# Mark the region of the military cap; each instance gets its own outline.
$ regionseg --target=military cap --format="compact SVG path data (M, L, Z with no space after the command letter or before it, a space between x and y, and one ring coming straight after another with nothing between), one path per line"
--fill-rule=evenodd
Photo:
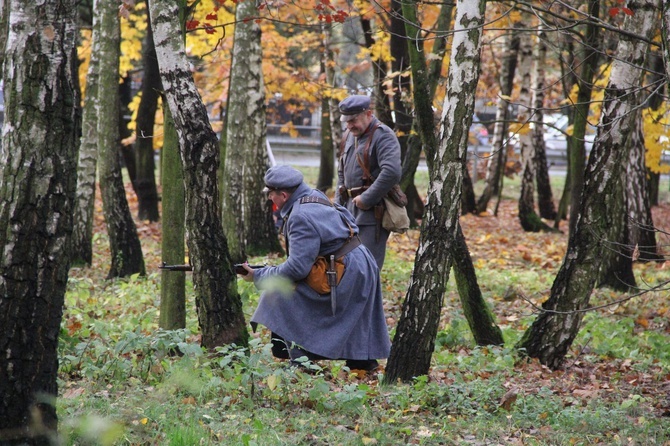
M343 100L339 104L339 108L341 115L341 121L344 122L354 119L355 116L369 109L371 101L369 97L364 95L352 95Z
M266 193L273 190L286 189L290 189L299 185L303 182L303 174L296 169L287 165L276 165L267 170L264 179L266 187L265 187L264 192Z

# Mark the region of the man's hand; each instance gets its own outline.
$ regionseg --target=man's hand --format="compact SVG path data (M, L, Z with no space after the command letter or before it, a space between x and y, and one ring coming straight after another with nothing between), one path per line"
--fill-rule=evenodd
M255 271L256 270L252 269L246 262L240 265L246 272L245 274L240 274L238 271L238 275L241 275L243 279L244 280L248 282L253 282L253 279Z
M371 208L370 207L365 205L361 198L360 194L359 196L356 196L352 201L356 207L363 210L367 210Z

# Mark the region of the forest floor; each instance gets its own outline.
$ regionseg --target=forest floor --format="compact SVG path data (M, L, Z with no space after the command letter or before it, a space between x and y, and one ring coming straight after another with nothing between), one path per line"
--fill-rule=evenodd
M461 222L483 294L492 309L505 338L504 347L475 347L451 275L429 375L409 388L388 389L380 385L380 375L351 374L335 361L323 361L316 377L278 378L280 363L264 354L261 346L267 343L267 332L253 333L261 360L254 373L258 382L250 397L255 409L243 405L236 389L218 390L213 401L204 390L212 383L190 393L186 384L178 384L177 399L170 399L171 410L191 414L201 421L188 429L206 432L209 440L199 444L216 444L234 439L230 444L348 444L348 434L357 438L350 444L659 444L670 446L670 289L663 289L633 297L607 289L595 289L589 302L598 309L585 315L581 330L560 370L551 370L535 360L524 360L515 353L514 345L537 316L537 310L548 297L567 247L567 224L562 221L560 233L524 233L517 219L515 199L502 199L498 215L462 215ZM124 426L126 439L118 444L160 444L172 434L163 419L143 415L167 409L164 395L151 406L152 394L167 384L176 372L163 360L149 365L145 372L136 370L151 356L147 351L124 351L120 343L108 344L104 337L124 339L131 319L138 335L155 336L157 308L153 308L159 278L161 223L137 222L149 278L147 282L112 283L104 279L110 266L101 204L97 203L93 268L73 269L70 280L90 288L96 299L75 296L78 288L73 285L68 298L71 303L64 316L64 328L71 338L61 357L61 418L71 421L91 410ZM392 235L382 276L386 315L392 337L399 319L419 239L419 230L411 230L405 235ZM657 263L635 263L635 271L640 289L670 280L670 260ZM667 259L670 254L670 204L653 207L654 220L659 227L658 244ZM247 320L254 308L258 296L240 281ZM184 341L197 346L199 339L195 312L187 308L191 333ZM121 402L101 403L111 391L124 395L132 409ZM224 372L204 362L209 380ZM342 403L345 398L351 404L362 402L353 416ZM135 195L128 189L130 209L136 215ZM278 264L283 258L271 257L252 260ZM283 419L281 426L273 425L272 416ZM107 355L113 359L113 366L100 359ZM87 343L87 351L76 350L81 343ZM276 435L287 436L280 441L269 440ZM244 379L236 370L234 380ZM85 438L81 431L72 438Z

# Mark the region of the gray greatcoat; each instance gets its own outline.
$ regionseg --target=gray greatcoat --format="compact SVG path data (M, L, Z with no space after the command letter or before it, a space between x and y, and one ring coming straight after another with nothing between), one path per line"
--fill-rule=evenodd
M259 289L263 290L258 306L250 321L265 326L288 342L293 342L309 352L327 358L361 360L387 358L390 350L390 341L383 308L379 271L375 261L368 249L361 244L344 257L345 271L337 290L337 310L333 317L329 293L321 296L303 281L319 255L331 255L345 243L350 233L348 223L354 231L358 229L350 213L340 205L333 206L317 203L300 203L300 198L311 195L326 198L324 194L302 183L281 209L280 214L284 222L289 254L286 261L281 265L255 270L254 282ZM288 290L273 279L284 278L292 283Z
M379 204L392 187L399 183L402 172L400 146L394 131L380 122L377 118L373 117L368 129L361 137L357 138L350 134L345 142L343 155L340 160L338 171L338 181L335 198L335 202L344 205L354 216L356 223L361 230L361 239L374 255L381 270L383 264L387 240L390 233L382 228L376 228L377 224L374 213L374 205ZM353 204L351 197L345 201L338 191L343 184L347 190L363 186L363 170L357 160L357 153L362 153L368 142L372 128L376 125L380 126L373 132L368 151L369 155L369 170L375 180L371 187L361 194L361 201L371 208L364 211Z

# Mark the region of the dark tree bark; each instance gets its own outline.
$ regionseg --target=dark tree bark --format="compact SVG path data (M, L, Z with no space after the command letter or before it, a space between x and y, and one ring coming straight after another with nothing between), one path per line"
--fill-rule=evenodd
M657 85L662 87L655 88L647 99L646 105L653 110L658 110L663 103L667 89L667 83L665 83L665 67L662 52L657 50L650 50L648 57L648 65L650 68L648 72L649 82L650 85ZM649 201L651 206L658 206L659 200L660 174L647 168L648 186L648 193Z
M492 142L493 152L489 156L484 190L476 203L477 213L482 213L486 211L490 200L499 193L499 187L503 176L504 166L506 161L508 136L509 104L518 58L518 54L520 42L518 29L514 28L509 34L505 34L503 43L502 60L500 69L499 84L500 92L496 105L496 120Z
M413 125L417 132L432 132L429 143L432 147L436 147L436 133L432 108L432 102L441 74L446 48L448 31L451 25L453 6L450 2L442 5L433 32L435 36L430 62L414 51L415 46L408 41L408 55L411 66L416 62L417 66L412 66L415 115ZM426 142L423 137L414 135L409 137L406 152L403 158L403 171L400 183L408 198L408 203L406 207L410 220L411 227L417 227L416 218L422 218L425 206L423 201L414 183L414 178L423 147ZM405 30L405 36L410 32L416 33L416 29ZM419 47L423 47L422 42L414 40ZM425 75L424 70L416 67L428 67ZM420 57L419 61L412 62L414 57ZM411 23L416 23L416 19L410 19ZM417 93L417 88L425 90ZM420 113L425 117L419 118ZM405 14L404 7L401 13ZM412 51L415 55L409 55ZM412 13L415 18L416 13ZM419 120L423 121L420 125Z
M211 349L218 346L234 343L240 346L247 346L248 338L241 301L235 286L236 280L225 236L222 228L217 179L217 170L219 163L219 140L209 124L207 112L193 81L185 51L179 20L182 3L178 0L168 0L159 2L150 1L151 19L162 82L169 107L173 117L178 137L185 186L186 236L190 260L193 267L193 279L198 317L202 333L201 342L204 347Z
M168 264L183 264L185 260L185 199L184 178L181 166L178 138L167 102L163 99L164 123L164 133L161 162L162 194L163 198L162 203L163 216L162 223L161 254L162 261ZM167 330L185 328L186 324L185 291L185 279L186 272L181 271L161 270L161 296L159 322L160 327Z
M339 150L342 137L342 125L338 105L338 101L329 95L322 99L322 146L319 170L319 176L317 188L324 191L333 187L333 182L336 168L335 157L339 154ZM324 22L322 25L324 50L322 59L323 71L326 77L326 83L329 88L335 88L336 81L334 68L335 64L331 40L332 38L332 24Z
M226 149L222 191L223 225L232 258L236 263L246 261L247 257L282 251L272 217L272 213L267 199L262 192L264 185L263 178L269 166L269 160L266 143L265 91L262 70L261 29L257 22L244 20L257 12L254 2L240 2L236 7L237 22L234 33L234 42L226 118Z
M473 183L468 170L466 166L463 173L463 184L461 200L461 204L462 208L461 210L462 214L477 213L476 202Z
M429 160L430 183L428 198L414 269L396 332L386 370L385 382L408 381L414 377L428 373L438 327L441 304L453 259L453 254L450 248L455 242L457 232L469 129L474 109L474 95L479 75L481 36L484 17L485 1L466 0L458 4L455 22L455 30L445 96L439 134L439 145L424 146ZM412 40L417 38L416 20L408 20L408 34ZM419 126L426 125L425 118L434 114L422 115ZM427 93L425 86L417 87L418 91ZM417 70L426 66L416 65ZM466 28L468 32L457 32Z
M322 111L321 116L321 147L319 169L319 173L316 188L324 192L333 188L333 182L335 171L334 159L335 154L332 135L329 102L329 98L324 98L321 102Z
M392 77L393 93L393 111L395 119L393 127L398 137L401 148L401 155L403 159L407 151L408 140L414 120L403 98L411 98L411 79L407 76L402 76L409 68L409 59L405 26L402 16L401 3L399 0L391 0L390 27L390 52L392 57L391 66L392 73L396 74Z
M143 56L143 65L144 69L141 90L141 97L137 112L136 125L135 159L136 173L134 185L138 200L138 219L154 222L160 219L158 204L159 200L156 183L153 140L155 119L161 87L160 77L153 40L153 34L149 25L144 40ZM147 23L150 23L149 12L147 8Z
M585 42L580 47L580 57L578 62L581 67L580 73L576 80L578 87L577 101L572 111L572 119L573 133L568 139L568 150L569 162L566 183L569 187L570 216L569 221L569 234L573 234L584 182L584 171L586 163L586 155L584 139L588 123L589 109L592 94L594 77L599 63L598 56L601 46L599 28L593 21L587 21L585 27ZM589 0L588 5L590 16L599 17L600 5L600 0Z
M543 113L545 92L545 72L544 68L546 61L546 33L541 25L538 31L538 40L534 52L534 58L535 62L533 88L533 107L536 112L535 116L536 124L534 128L534 137L533 141L535 150L533 162L536 170L536 178L538 201L538 208L539 216L546 219L554 219L556 216L556 212L548 169L545 147L544 136Z
M119 100L118 95L120 28L117 5L114 0L100 0L96 9L100 15L100 46L98 98L99 109L97 126L99 159L99 180L105 219L110 242L111 262L108 278L125 277L134 274L145 275L145 266L138 234L127 201L118 157L119 137L118 119L119 115Z
M391 111L390 101L389 97L385 93L385 88L382 81L387 77L388 65L381 59L372 59L374 85L373 102L376 117L383 123L391 128L394 128L394 123ZM375 42L373 24L371 20L363 17L360 18L366 48L371 48ZM381 14L376 17L381 20Z
M646 42L622 35L617 50L618 57L613 63L610 80L605 92L602 116L594 146L589 158L585 184L574 233L570 238L566 256L552 287L550 298L542 305L542 312L525 333L518 346L528 356L539 359L541 363L552 368L559 368L578 332L582 318L598 275L602 257L617 239L618 230L613 223L612 208L616 206L622 191L621 179L629 154L628 138L631 130L633 118L632 111L635 105L633 97L641 82L641 72L638 67L643 66L647 46ZM649 40L655 28L655 9L654 0L647 0L639 3L633 16L626 16L622 27Z
M0 245L3 253L0 265L0 402L0 443L4 445L51 445L57 434L57 414L56 409L58 361L58 340L70 264L70 251L67 247L72 233L76 180L77 149L81 126L76 85L76 43L75 2L70 0L31 2L12 0L10 5L9 30L5 52L4 81L5 115L0 152Z
M97 123L99 106L98 101L99 66L99 34L100 30L99 15L95 14L92 19L92 48L86 80L86 90L84 101L82 123L82 133L78 155L76 203L73 233L71 241L71 253L73 265L91 265L93 253L93 224L97 177L98 142Z
M493 313L483 297L477 279L476 272L460 225L459 223L452 248L454 274L464 314L477 345L502 345L504 341L502 332L496 323Z

